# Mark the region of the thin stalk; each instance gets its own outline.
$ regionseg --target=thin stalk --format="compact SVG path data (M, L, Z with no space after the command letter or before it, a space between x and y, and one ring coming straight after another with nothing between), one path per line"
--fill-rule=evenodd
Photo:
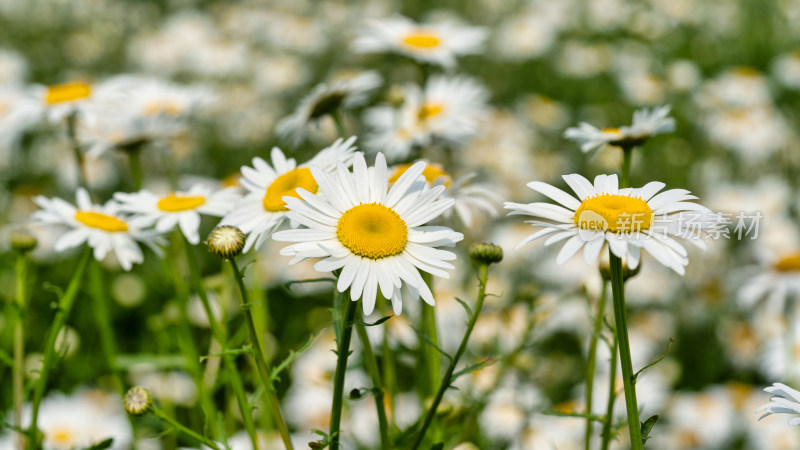
M183 279L179 266L179 256L176 252L179 236L179 232L172 235L168 255L168 267L174 284L180 318L177 325L177 341L180 352L186 359L187 368L197 387L199 400L204 419L203 429L205 434L214 437L212 425L216 415L216 408L210 391L213 384L213 378L209 384L205 383L203 370L199 361L199 356L197 351L188 316L188 307L189 291Z
M56 341L59 333L63 327L78 296L80 286L90 257L92 253L91 248L86 246L65 293L61 296L58 307L49 331L44 351L44 356L42 368L34 390L31 424L29 430L29 445L35 447L38 442L37 435L37 428L39 408L46 388L49 374L55 362L56 354Z
M102 350L110 371L111 371L114 388L120 394L124 394L124 385L120 374L116 365L116 356L117 352L111 319L107 303L107 299L103 285L103 277L99 264L94 260L89 269L90 290L94 305L95 320L100 333Z
M382 369L384 382L388 395L390 425L395 426L395 394L397 391L397 379L395 362L389 344L389 333L386 329L383 334L382 345L382 353L384 356L382 359Z
M342 139L347 139L347 134L344 122L344 118L343 114L339 108L331 113L331 116L334 121L337 131L337 132Z
M18 254L16 262L16 272L17 276L16 291L16 316L14 326L14 352L13 385L14 423L17 427L21 427L22 409L24 393L24 328L23 324L25 312L25 306L27 299L26 286L28 267L27 255L23 254ZM18 435L18 448L24 448L24 435Z
M608 399L605 418L602 435L602 441L601 450L608 450L611 436L611 428L613 424L613 410L616 397L616 375L617 367L618 341L616 335L614 335L611 349L610 372Z
M479 267L479 291L475 307L469 321L468 326L457 351L450 363L447 369L431 406L426 416L422 426L411 448L412 450L416 450L421 444L427 429L432 422L438 407L446 391L451 385L453 373L460 358L466 350L469 338L482 308L485 296L486 285L488 274L488 265L482 263Z
M126 152L128 154L131 174L133 185L134 190L137 191L142 188L143 178L143 174L141 160L141 147L137 148L131 149Z
M378 367L378 363L369 340L366 328L360 321L354 324L362 346L363 357L365 366L371 379L379 426L380 442L380 448L383 450L388 450L392 448L384 402L384 392Z
M632 156L634 147L630 146L621 147L623 152L623 158L621 167L620 184L619 182L620 188L627 188L630 184L630 178L629 178Z
M427 383L423 386L425 398L434 393L439 385L439 381L441 376L441 360L442 356L436 348L426 343L419 343L423 346L422 348L425 364L428 369L427 378ZM421 304L422 318L422 327L426 335L431 342L439 347L438 330L434 308L425 304ZM433 279L430 274L424 273L422 277L433 293Z
M337 363L334 376L334 387L329 434L331 450L336 450L339 448L341 415L343 406L343 395L345 374L350 350L349 350L355 313L355 303L346 295L341 296L344 309L344 319L342 325L342 333L337 345Z
M623 377L623 382L631 445L632 450L639 450L643 449L637 401L636 396L634 375L631 358L627 327L624 293L624 285L621 259L613 254L609 248L611 272L612 291L614 307L616 333L618 341L620 359Z
M151 406L151 412L152 414L178 431L205 445L215 450L221 450L217 444L217 443L205 437L186 427L174 419L165 412L156 406Z
M72 112L67 118L66 127L67 125L67 133L73 152L78 169L78 185L88 190L87 177L85 165L85 159L76 136L76 130L77 112Z
M288 428L282 414L277 396L277 392L272 381L270 374L254 322L251 309L252 305L248 300L247 291L243 281L242 275L234 258L228 259L233 269L234 275L242 297L242 307L250 333L251 341L254 351L254 355L259 374L265 389L264 392L269 408L285 446L288 450L292 450L293 448Z
M207 316L212 333L214 337L220 345L225 370L231 382L244 423L254 449L258 449L255 427L244 390L244 386L239 373L235 365L235 361L232 355L224 354L227 349L227 340L225 332L217 321L212 310L205 290L203 286L197 261L192 251L191 245L184 235L183 243L193 285L196 292L200 299Z
M596 364L596 354L598 337L602 329L606 300L606 281L602 282L601 295L597 307L594 325L594 331L590 340L587 371L586 378L586 405L587 419L585 435L585 450L590 450L590 445L593 426L593 420L588 416L592 414L593 392L593 386Z

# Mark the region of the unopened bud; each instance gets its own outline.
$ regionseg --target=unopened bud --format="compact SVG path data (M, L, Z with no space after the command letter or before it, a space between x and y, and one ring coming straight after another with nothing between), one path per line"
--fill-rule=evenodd
M33 250L37 244L37 240L35 236L26 230L16 230L11 232L9 237L12 249L19 253L25 254Z
M130 414L134 416L140 416L149 412L153 404L153 398L148 390L140 386L134 386L125 393L124 400L124 409Z
M641 260L634 270L630 268L625 260L622 260L622 269L623 281L626 281L635 276L640 272L642 265ZM599 265L600 274L605 281L611 281L611 269L609 259L604 258L600 260Z
M470 257L478 263L487 265L500 262L503 258L503 251L501 247L495 244L489 243L473 243L469 248Z
M218 226L211 231L205 243L206 243L210 252L224 259L231 259L241 254L245 243L245 234L239 228L232 226Z

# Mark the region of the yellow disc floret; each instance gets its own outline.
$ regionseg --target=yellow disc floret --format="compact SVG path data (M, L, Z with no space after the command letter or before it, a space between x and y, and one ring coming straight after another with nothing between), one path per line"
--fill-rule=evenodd
M45 98L46 104L55 104L77 100L89 97L91 94L91 88L89 84L80 82L74 82L57 85L48 86Z
M614 194L602 194L583 200L580 206L575 212L574 221L578 228L594 230L607 230L613 232L622 232L643 231L649 229L653 218L653 211L645 201L639 198Z
M108 232L124 232L128 231L128 225L122 220L106 214L90 211L77 211L75 215L76 220L89 227L99 229Z
M435 164L428 164L422 174L428 183L434 184L438 181L441 181L443 185L447 187L451 184L452 180L451 176L443 170L442 166ZM414 164L412 163L398 165L394 172L389 179L389 183L394 183Z
M781 272L800 271L800 252L796 252L785 256L779 259L774 265L774 270Z
M196 208L205 204L206 200L204 196L193 196L177 195L174 193L160 199L157 204L159 210L167 212L177 212L195 209Z
M420 121L424 121L431 118L441 114L443 110L443 106L436 104L430 103L426 103L418 110L417 116Z
M433 33L425 30L418 30L402 38L404 43L409 46L422 49L430 49L438 47L440 44L440 38Z
M393 256L402 253L407 243L408 229L406 223L394 210L378 203L357 205L343 213L337 225L337 237L342 245L358 256L375 260Z
M318 186L309 168L296 168L281 175L274 180L267 189L264 197L262 201L263 206L266 211L276 212L281 211L287 211L286 203L281 199L285 196L300 198L296 191L299 187L313 193L317 192Z

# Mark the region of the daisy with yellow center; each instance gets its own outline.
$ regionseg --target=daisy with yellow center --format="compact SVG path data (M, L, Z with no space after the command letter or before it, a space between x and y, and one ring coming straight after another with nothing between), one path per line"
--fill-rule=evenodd
M423 89L415 85L408 85L400 90L403 100L400 106L382 105L368 110L365 117L365 122L369 130L368 145L385 153L390 161L407 159L414 147L426 147L431 145L435 139L444 141L452 145L460 145L472 138L478 133L480 123L487 116L489 92L483 85L474 79L462 76L450 76L438 75L430 78Z
M502 202L502 198L487 184L474 182L478 174L474 172L461 176L453 180L452 176L445 171L441 165L429 162L422 174L429 187L440 185L446 187L443 196L454 200L454 206L446 211L443 216L447 220L451 219L455 213L462 224L469 228L473 225L476 217L496 217L499 213L499 206ZM403 164L392 169L389 182L393 183L413 165L411 164Z
M600 129L590 124L583 122L577 127L568 128L564 133L564 137L579 143L583 152L587 153L600 148L604 145L610 145L622 147L632 147L642 145L651 137L656 135L674 131L675 127L675 119L669 116L670 106L666 105L657 108L649 109L641 109L634 112L632 124L628 126L616 127Z
M740 289L737 296L740 304L748 308L752 307L763 299L768 311L775 314L785 314L787 302L800 301L800 250L774 256L766 262L762 270L744 283Z
M389 18L374 20L367 23L363 31L352 43L353 50L358 53L399 53L420 62L429 63L449 68L455 67L457 56L479 53L488 34L484 28L468 26L451 21L438 23L418 24L401 15Z
M642 248L662 264L682 275L688 262L687 250L672 237L679 236L703 249L705 245L698 233L716 224L719 218L704 206L689 201L697 198L684 189L673 189L659 193L666 185L660 182L651 182L640 188L619 189L617 175L598 175L593 184L579 174L562 176L577 195L578 199L551 185L536 181L529 183L528 187L549 197L561 204L541 203L522 204L506 202L505 208L511 210L510 214L523 214L537 217L530 224L543 228L520 242L517 247L547 236L546 245L565 241L557 257L557 263L561 265L582 249L585 262L593 264L607 244L613 254L621 258L627 258L627 264L632 270L638 266Z
M116 193L113 198L120 203L119 210L132 215L128 218L132 224L143 229L155 225L155 229L160 233L168 232L178 226L183 234L189 242L196 245L200 241L199 237L200 215L221 217L230 212L235 204L240 198L237 188L228 188L216 191L207 186L197 184L193 186L187 191L174 192L158 195L147 190L143 190L135 193Z
M276 147L271 150L272 166L259 157L253 158L253 167L245 166L241 169L241 185L248 193L235 204L232 211L223 217L220 225L235 226L247 234L244 251L248 251L251 247L260 248L263 243L284 221L288 210L286 199L290 197L299 198L298 188L314 193L318 192L319 187L310 169L316 167L327 172L334 172L339 162L349 167L352 163L356 137L351 137L347 140L339 139L330 146L322 150L309 161L298 166L293 158L287 159L281 150Z
M451 246L463 239L463 235L446 227L425 225L453 206L454 200L442 197L445 186L428 187L424 181L425 162L417 162L407 169L390 187L385 157L379 152L374 167L368 168L362 153L356 153L352 173L340 162L335 173L329 173L314 167L310 169L320 189L317 194L298 188L299 197L284 197L289 211L286 216L305 227L274 233L273 240L296 243L280 250L282 255L293 256L290 265L311 257L324 258L313 267L319 272L329 272L342 269L336 285L339 292L349 290L352 301L362 300L363 313L368 316L374 309L378 291L391 302L396 315L401 314L403 301L422 299L430 305L434 304L433 295L418 270L445 278L450 277L446 270L454 267L448 262L455 259L455 254L436 247Z
M125 271L130 270L134 263L140 263L144 260L142 252L136 241L140 241L154 249L157 240L153 234L142 231L138 226L119 215L119 205L112 201L102 206L93 204L86 190L81 188L76 192L77 208L61 199L38 196L33 201L43 209L33 213L32 220L36 222L63 225L71 228L55 242L54 249L59 252L82 245L85 241L94 251L94 257L98 260L103 260L109 252L113 251L119 263Z

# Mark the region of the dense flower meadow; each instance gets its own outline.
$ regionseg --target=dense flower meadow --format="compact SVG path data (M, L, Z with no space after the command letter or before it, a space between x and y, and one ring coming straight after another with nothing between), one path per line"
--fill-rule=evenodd
M23 449L537 449L800 449L800 157L800 3L788 0L595 0L346 1L270 0L3 0L0 4L0 349L0 450Z

